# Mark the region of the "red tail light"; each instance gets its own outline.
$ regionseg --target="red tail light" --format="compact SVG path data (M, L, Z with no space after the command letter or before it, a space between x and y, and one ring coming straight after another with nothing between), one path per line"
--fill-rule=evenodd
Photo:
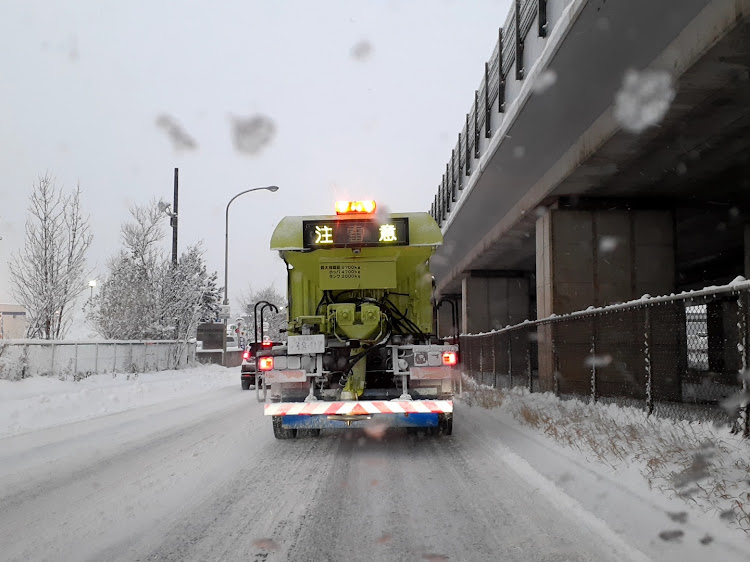
M269 341L263 341L262 343L262 347L265 348L269 348L273 346L273 342Z
M274 365L274 361L273 357L259 357L259 371L269 371L273 369Z
M248 361L250 357L250 352L249 350L245 350L243 354L243 360Z
M457 356L456 352L452 351L447 351L442 354L442 364L449 366L453 366L457 364Z

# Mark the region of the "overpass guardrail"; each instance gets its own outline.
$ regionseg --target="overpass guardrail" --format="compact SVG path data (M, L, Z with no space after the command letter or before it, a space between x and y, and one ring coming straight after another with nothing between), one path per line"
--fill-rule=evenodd
M734 430L750 437L750 372L748 368L748 326L750 306L750 282L740 280L729 285L662 297L645 297L635 301L527 322L487 333L461 335L459 339L461 362L465 373L481 384L497 388L526 387L530 392L548 391L564 398L579 398L592 402L600 401L643 408L649 414L699 421L710 420L729 423Z
M515 0L504 24L498 31L498 40L489 61L485 63L484 74L479 87L474 94L474 100L450 157L430 210L431 214L441 226L464 188L468 177L472 174L473 160L480 158L480 138L483 134L487 140L492 137L493 112L504 114L506 109L506 80L510 77L520 81L525 77L524 47L527 36L533 30L540 37L547 37L549 30L548 3L568 4L570 0Z

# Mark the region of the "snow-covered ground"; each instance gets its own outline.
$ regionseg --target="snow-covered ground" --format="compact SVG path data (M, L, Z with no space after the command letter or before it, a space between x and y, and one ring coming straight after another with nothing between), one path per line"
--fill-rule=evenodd
M640 549L656 559L683 560L707 560L713 556L705 547L720 541L731 559L750 559L750 441L712 424L647 417L642 410L610 404L588 404L575 400L561 400L550 394L531 394L523 388L504 392L474 384L470 379L465 379L465 390L461 403L480 413L485 419L477 431L485 434L488 426L495 426L491 438L520 456L560 490L578 502L591 514L598 517Z
M276 442L253 392L241 391L238 370L209 366L181 371L142 374L135 380L124 375L91 377L79 382L34 378L0 385L0 515L0 543L6 560L70 559L277 560L750 560L750 537L726 513L725 503L697 489L722 479L733 497L739 498L747 443L715 427L645 419L639 410L559 401L550 395L505 394L470 387L457 402L453 437L438 438L410 435L403 430L323 432L320 437ZM669 453L656 461L652 453L669 444Z
M50 377L32 377L19 381L0 380L0 437L87 419L184 397L202 394L209 390L234 384L239 386L239 373L237 369L226 369L217 365L206 365L187 369L147 373L138 375L124 373L100 375L94 375L76 382L70 378L66 380Z

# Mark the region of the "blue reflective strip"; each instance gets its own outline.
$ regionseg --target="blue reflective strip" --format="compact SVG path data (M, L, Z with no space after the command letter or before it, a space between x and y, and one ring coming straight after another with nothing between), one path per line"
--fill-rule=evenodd
M309 429L337 429L364 428L374 425L385 424L390 427L438 427L438 414L430 413L413 413L408 415L400 414L373 414L371 419L353 420L349 426L347 422L339 420L329 420L326 415L292 415L282 416L282 426L286 428Z

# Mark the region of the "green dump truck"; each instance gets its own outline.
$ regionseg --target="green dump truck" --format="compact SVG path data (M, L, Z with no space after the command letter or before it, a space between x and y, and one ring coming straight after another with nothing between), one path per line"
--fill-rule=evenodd
M265 415L272 417L274 435L280 439L295 438L298 428L318 432L324 428L422 427L433 433L452 434L453 384L458 349L437 339L434 328L433 280L427 262L443 238L439 227L428 213L378 215L373 201L336 203L336 216L284 217L273 233L270 249L277 250L288 268L288 339L286 344L259 353L256 386L259 400L265 403Z

